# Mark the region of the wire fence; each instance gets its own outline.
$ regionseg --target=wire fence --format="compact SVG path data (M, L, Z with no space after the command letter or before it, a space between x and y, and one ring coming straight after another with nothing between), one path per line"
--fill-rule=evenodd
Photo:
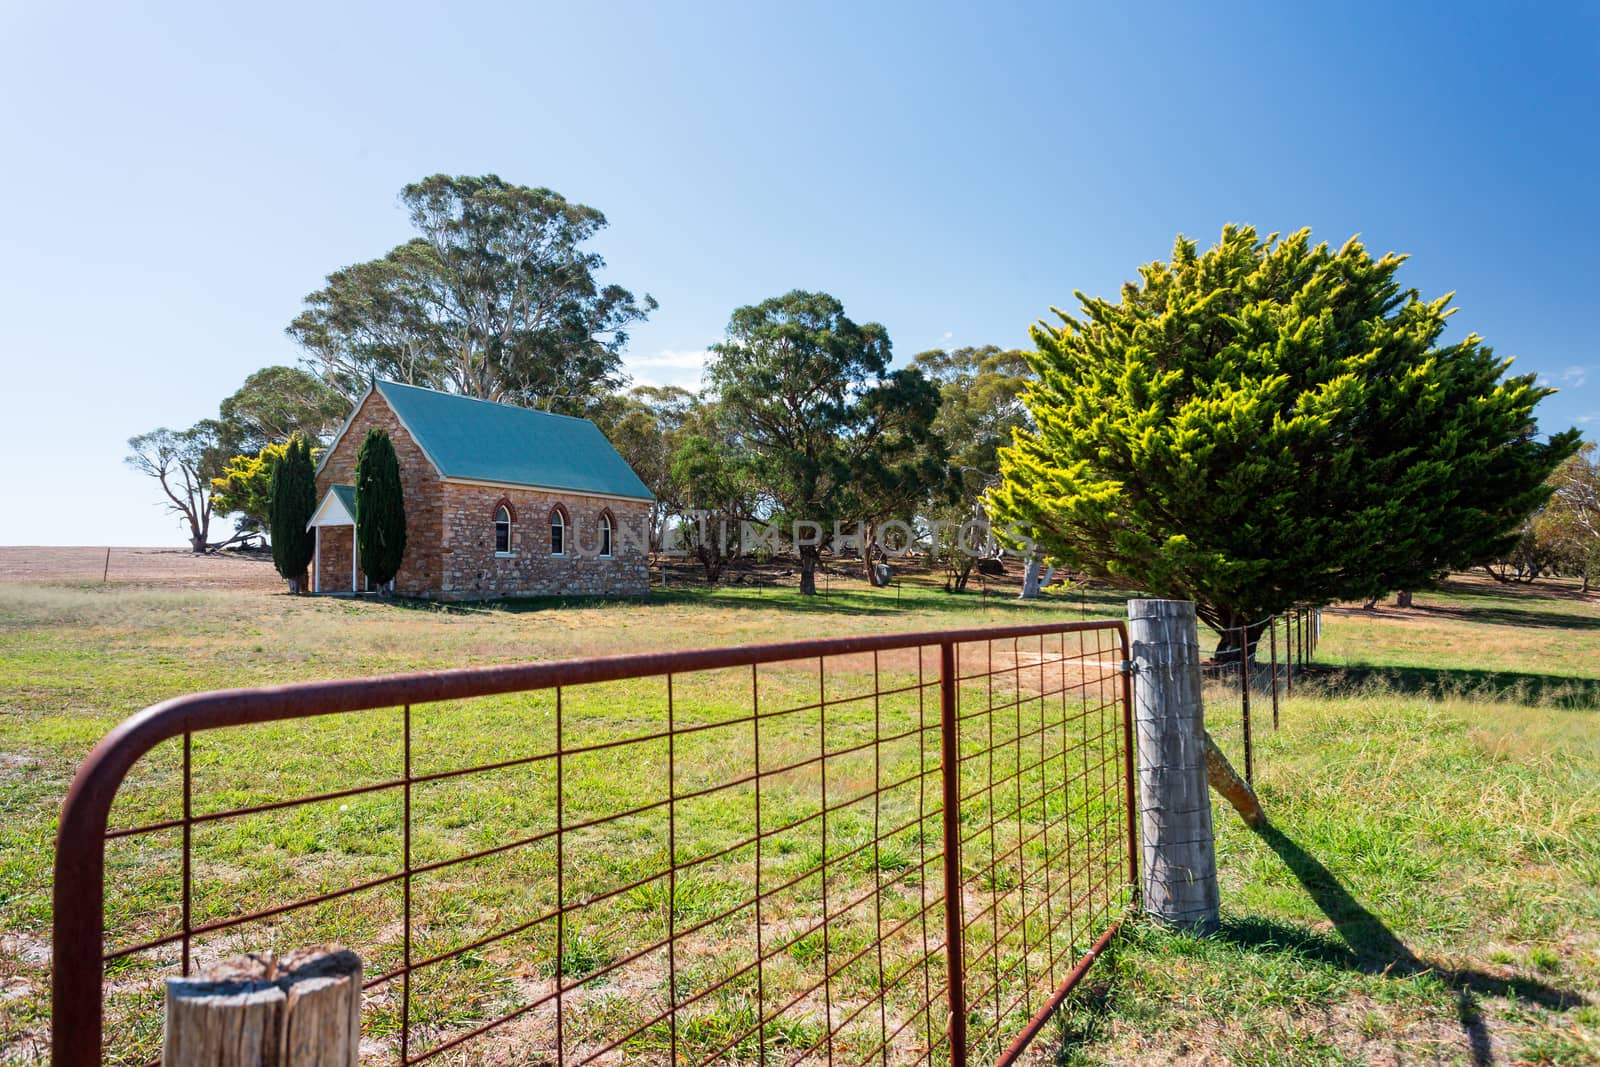
M952 1064L1013 1062L1113 936L1137 885L1127 639L1121 622L1079 622L605 658L202 694L151 707L113 730L81 766L62 812L56 864L52 1036L56 1064L155 1063L160 1052L163 981L246 951L341 943L364 958L363 1061L381 1063L547 1062Z
M1257 751L1255 743L1261 724L1276 730L1280 723L1282 702L1290 696L1315 656L1322 625L1321 609L1297 608L1233 631L1232 656L1205 663L1207 698L1206 728L1223 752L1240 759L1238 769L1253 786ZM1221 643L1223 633L1212 631ZM1237 653L1240 648L1249 650L1244 656Z

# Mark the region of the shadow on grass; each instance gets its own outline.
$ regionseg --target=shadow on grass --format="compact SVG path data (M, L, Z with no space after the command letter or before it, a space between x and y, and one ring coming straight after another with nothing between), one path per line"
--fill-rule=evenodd
M1560 599L1580 603L1594 603L1594 593L1584 593L1577 587L1544 581L1532 583L1501 583L1488 580L1464 580L1452 576L1438 583L1437 591L1457 595L1491 597L1512 600ZM1424 590L1418 594L1425 596L1428 591Z
M1600 616L1520 608L1456 607L1450 606L1426 605L1419 607L1417 613L1429 617L1441 617L1463 622L1520 627L1571 630L1600 630Z
M1600 615L1542 610L1530 607L1476 607L1418 603L1414 609L1398 610L1381 608L1374 610L1350 607L1332 607L1323 609L1327 616L1355 620L1382 621L1422 621L1435 620L1537 629L1580 630L1600 630Z
M1492 1063L1492 1044L1477 1001L1486 996L1526 1000L1559 1012L1590 1004L1584 996L1534 979L1500 976L1469 968L1452 968L1421 959L1392 932L1380 918L1356 900L1328 868L1283 832L1270 825L1256 831L1291 870L1338 932L1344 944L1299 927L1260 918L1227 919L1220 925L1219 936L1255 950L1282 949L1334 966L1377 975L1404 977L1432 974L1455 992L1457 1017L1470 1043L1474 1064Z
M1051 1061L1053 1067L1078 1067L1083 1061L1081 1050L1099 1039L1104 1033L1107 1022L1116 1008L1116 979L1101 977L1113 969L1112 960L1118 944L1114 938L1110 946L1071 994L1057 1014L1051 1039L1054 1051Z
M1466 668L1434 668L1410 666L1353 665L1339 668L1312 667L1308 669L1310 676L1319 680L1328 694L1338 696L1348 691L1378 688L1392 692L1438 699L1454 697L1483 700L1513 699L1517 703L1575 708L1600 708L1600 679Z
M730 585L724 586L660 590L655 588L646 596L608 598L539 596L444 602L404 598L365 601L418 612L460 615L525 614L568 608L612 608L643 611L674 606L702 606L756 612L825 615L882 616L937 613L964 614L984 609L1037 616L1044 612L1061 613L1070 618L1121 615L1122 595L1104 592L1045 594L1037 601L1023 601L1013 593L994 592L986 596L976 591L952 594L924 585L869 590L832 590L807 598L788 586Z

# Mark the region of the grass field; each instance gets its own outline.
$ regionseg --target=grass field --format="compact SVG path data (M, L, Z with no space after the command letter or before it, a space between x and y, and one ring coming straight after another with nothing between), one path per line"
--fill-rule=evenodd
M1586 1064L1600 1062L1600 603L1560 587L1506 588L1472 577L1417 596L1415 610L1328 610L1313 681L1284 703L1277 733L1256 698L1256 780L1273 829L1253 834L1221 803L1214 804L1224 918L1221 935L1203 940L1137 926L1071 1005L1056 1035L1062 1063L1406 1064ZM1236 738L1237 694L1214 688L1206 715L1218 737Z
M1274 829L1256 836L1223 808L1216 811L1225 921L1221 936L1199 941L1136 924L1071 1005L1042 1055L1066 1062L1310 1063L1589 1063L1600 1051L1600 602L1465 581L1419 596L1416 611L1329 612L1316 676L1285 703L1278 733L1257 729L1257 780ZM1104 593L1027 603L955 596L915 584L881 592L839 582L829 597L803 603L788 589L681 590L641 603L454 607L306 599L161 582L100 582L99 575L0 585L0 1058L26 1061L39 1055L47 1016L49 869L55 814L77 759L118 719L171 694L229 686L605 653L1048 619L1118 611L1120 599ZM378 802L317 814L317 824L248 827L210 847L238 852L238 880L216 907L250 900L263 862L292 882L362 871L395 829ZM267 731L231 750L196 751L197 780L241 804L323 761L388 758L389 739L335 721L295 738ZM431 798L443 828L425 847L457 847L483 825L531 820L540 784L509 779ZM470 912L526 905L503 894L508 870L481 879L481 893L440 892L432 934L445 946L471 928ZM131 875L166 853L124 856L113 914L170 906L170 886ZM616 929L655 921L657 901L621 901L616 923L574 940L580 953L616 954ZM166 801L160 764L128 794L126 815L159 813ZM450 743L496 752L511 727L494 706L483 708L482 730ZM725 883L713 876L682 907L714 914ZM600 766L592 778L596 797L628 789L627 780ZM440 995L437 1010L470 1019L481 1005ZM1235 708L1220 689L1212 715L1231 716ZM637 698L623 691L608 701L609 713ZM309 867L289 861L312 847L320 850Z

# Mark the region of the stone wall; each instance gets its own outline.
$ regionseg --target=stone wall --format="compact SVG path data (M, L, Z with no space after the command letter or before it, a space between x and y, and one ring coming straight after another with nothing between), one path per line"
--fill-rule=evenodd
M407 546L393 587L399 595L426 596L435 593L442 584L441 554L438 549L440 525L440 485L436 471L379 393L372 391L365 397L346 431L324 462L316 480L319 502L333 484L354 485L357 456L369 429L385 429L392 440L399 464L406 517Z
M587 596L643 595L648 592L647 533L648 503L446 482L440 485L444 527L442 597L453 599L523 595L560 595ZM496 556L494 514L501 503L509 505L513 515L510 556ZM551 555L550 513L559 504L567 515L563 556ZM603 512L611 514L613 529L613 557L599 558L599 520Z
M352 592L352 552L354 528L349 526L329 526L320 528L320 542L316 559L318 570L318 583L314 586L320 593ZM361 588L365 587L365 575L358 570L355 578Z

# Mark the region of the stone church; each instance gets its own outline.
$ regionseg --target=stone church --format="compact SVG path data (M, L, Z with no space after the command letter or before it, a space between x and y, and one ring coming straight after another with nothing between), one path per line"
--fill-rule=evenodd
M367 589L354 536L356 455L370 428L387 430L398 457L404 493L407 545L393 589L399 595L444 599L469 599L524 595L622 596L648 593L647 522L653 495L596 426L590 421L379 380L369 387L321 459L317 472L318 507L309 525L316 533L312 588L318 593L348 593Z

